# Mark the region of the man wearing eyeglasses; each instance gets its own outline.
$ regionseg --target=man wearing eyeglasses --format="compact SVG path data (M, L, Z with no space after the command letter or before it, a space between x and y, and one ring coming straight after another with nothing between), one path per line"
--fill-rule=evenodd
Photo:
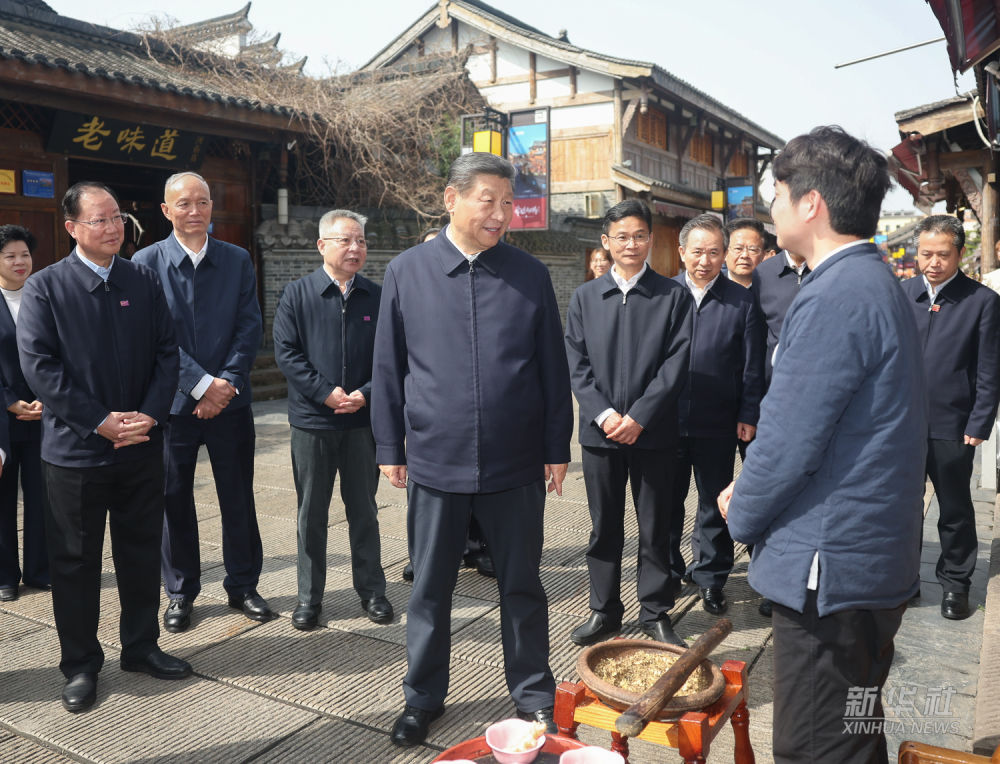
M62 695L62 706L71 713L86 711L97 699L97 677L105 658L97 636L100 601L105 523L109 521L120 604L121 668L163 679L180 679L191 674L189 663L166 654L158 646L159 572L157 562L163 522L163 441L161 433L178 380L178 350L172 321L162 288L154 274L116 256L124 237L124 220L113 192L102 184L86 182L71 186L62 200L66 230L77 241L73 253L26 280L16 331L24 379L43 404L41 457L48 498L45 520L54 613L61 650L60 668L67 680Z
M173 232L163 240L134 254L133 261L147 266L160 276L175 323L181 362L179 384L165 426L165 512L161 567L166 592L170 601L162 619L167 632L182 632L190 626L193 604L201 589L201 567L198 518L193 495L194 474L201 444L207 448L215 481L222 523L223 557L226 574L223 582L229 605L254 621L267 621L274 615L257 590L263 556L253 494L254 427L251 409L250 372L261 340L262 326L253 265L246 249L208 236L213 206L207 182L197 173L183 172L169 177L164 188L163 214L173 225Z
M589 646L619 631L625 609L621 597L621 564L623 555L626 483L631 482L639 529L637 587L640 629L656 641L685 645L672 629L668 613L675 603L668 556L671 513L684 510L670 501L671 483L677 439L677 401L686 380L691 325L689 296L684 288L650 269L646 261L652 246L651 215L644 202L632 199L612 206L604 218L602 242L615 264L604 275L579 287L571 298L566 327L566 345L573 390L580 406L579 436L592 529L587 553L591 617L569 634L572 643Z
M679 403L680 439L677 454L677 472L674 484L674 506L683 508L693 470L698 492L697 513L691 539L692 561L683 575L698 586L705 611L720 616L729 606L723 590L734 561L734 544L715 499L733 477L737 439L749 442L754 437L763 387L764 327L752 292L719 275L726 253L726 232L717 216L703 214L687 222L680 232L680 252L687 270L675 280L688 288L695 300L692 304L693 334L688 383ZM684 511L674 513L671 537L671 565L676 574L685 571L680 549Z
M327 529L330 500L338 471L348 524L354 587L370 620L379 624L391 622L394 612L385 594L386 581L380 558L381 549L375 496L379 478L368 405L371 394L372 358L382 288L359 274L366 261L365 217L349 210L331 210L320 219L317 246L324 263L311 274L286 286L276 310L273 331L276 361L289 383L288 417L291 428L291 456L298 503L298 604L292 616L292 626L303 631L317 626L326 582Z
M750 218L740 218L729 222L726 226L728 241L725 260L727 278L750 290L756 281L755 270L763 258L765 229L760 221Z

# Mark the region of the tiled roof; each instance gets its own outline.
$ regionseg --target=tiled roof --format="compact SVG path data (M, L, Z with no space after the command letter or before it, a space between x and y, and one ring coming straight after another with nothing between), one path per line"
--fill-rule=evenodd
M946 99L900 111L895 113L894 117L897 122L905 121L917 117L951 106L970 103L976 94L975 90L967 93L954 96Z
M184 70L170 62L177 60L168 48L153 39L145 39L138 35L58 15L40 0L25 3L12 0L0 0L0 67L7 60L20 60L27 64L81 73L96 79L104 79L220 103L237 108L288 115L293 113L284 106L267 104L208 88L192 69L191 62L206 54L193 54Z

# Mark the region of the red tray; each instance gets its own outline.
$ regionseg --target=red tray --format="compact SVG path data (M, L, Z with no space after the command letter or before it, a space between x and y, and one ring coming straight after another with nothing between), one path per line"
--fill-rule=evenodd
M477 738L462 742L445 751L433 760L434 762L447 761L453 759L467 759L483 764L496 764L496 760L485 740L485 735ZM574 739L552 735L546 735L546 742L533 764L557 764L561 753L567 751L586 747L586 744Z

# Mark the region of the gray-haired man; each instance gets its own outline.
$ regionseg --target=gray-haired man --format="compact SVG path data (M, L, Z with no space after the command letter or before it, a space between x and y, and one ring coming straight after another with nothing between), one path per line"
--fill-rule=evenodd
M292 616L292 626L303 631L317 625L325 586L328 514L335 479L339 470L349 532L354 587L370 620L382 624L393 620L393 610L385 595L386 582L380 558L380 540L375 497L379 475L369 417L373 346L382 288L357 273L366 261L365 217L347 210L332 210L320 219L317 247L323 258L322 267L287 286L277 307L273 330L276 361L289 382L288 415L291 428L291 451L298 506L298 605Z

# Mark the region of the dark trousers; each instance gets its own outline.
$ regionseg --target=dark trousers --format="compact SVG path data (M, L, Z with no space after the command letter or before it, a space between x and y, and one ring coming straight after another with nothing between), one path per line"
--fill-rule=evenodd
M320 604L325 589L329 507L336 477L340 473L340 493L345 505L348 527L354 589L363 600L385 595L386 582L381 562L379 527L375 497L379 476L372 433L368 426L339 431L299 428L292 425L290 438L293 473L298 500L297 543L298 600L310 604Z
M893 609L879 610L845 610L820 618L816 606L816 591L807 593L805 612L800 613L777 603L773 604L774 669L773 756L776 764L863 764L888 762L885 736L877 721L884 717L881 691L890 670L894 652L893 640L905 610L905 604Z
M193 494L194 473L201 443L207 448L215 481L222 522L223 557L226 573L223 586L232 597L256 589L262 567L263 554L253 495L253 484L255 433L250 406L203 420L192 415L186 416L171 415L164 427L165 507L162 548L162 573L166 592L170 598L186 597L194 599L201 591L200 576L201 572L198 521Z
M67 678L82 672L99 672L105 656L97 638L100 604L102 558L106 519L110 519L110 533L119 599L121 604L120 629L123 659L142 659L156 646L158 637L159 576L157 552L161 541L163 514L163 464L159 451L145 458L102 467L68 468L42 462L48 497L46 523L51 575L53 609L61 650L60 669Z
M978 543L974 510L971 494L971 481L975 448L960 441L929 439L928 444L927 471L936 492L939 508L938 528L941 550L936 569L936 575L945 592L968 592L976 562Z
M671 500L673 462L671 450L624 448L620 449L584 447L582 455L585 484L592 524L592 528L586 557L590 581L590 608L620 622L624 611L621 595L621 571L624 542L625 484L630 483L638 523L639 545L637 564L637 596L641 605L640 618L641 623L652 623L674 606L668 560L671 519L675 506Z
M507 686L517 707L526 713L553 706L555 685L548 661L549 653L547 598L538 576L543 543L544 484L540 481L506 491L486 494L459 494L443 492L409 481L407 525L410 555L415 575L407 612L407 648L408 670L403 682L406 704L432 711L443 705L449 682L452 598L471 516L476 519L489 547L496 570L500 597L501 633Z
M685 569L681 550L684 516L684 503L687 497L692 469L698 494L697 514L691 538L692 564L686 571L700 588L723 588L734 563L734 545L727 526L718 509L717 500L719 494L733 479L736 440L734 427L734 436L720 438L682 437L678 445L672 505L677 509L672 517L670 537L670 566L675 575L683 575Z
M17 587L22 578L27 585L44 586L50 583L48 554L46 548L44 519L46 498L43 488L39 438L12 442L0 476L0 587ZM19 478L23 497L23 569L19 564L17 524L18 483Z

